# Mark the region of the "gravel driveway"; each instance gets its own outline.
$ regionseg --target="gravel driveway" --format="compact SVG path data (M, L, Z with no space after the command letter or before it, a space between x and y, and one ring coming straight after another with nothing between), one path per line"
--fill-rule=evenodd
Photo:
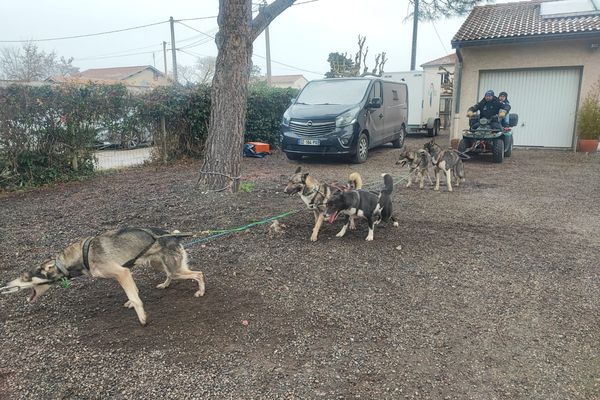
M286 233L268 235L266 225L190 248L191 266L206 273L207 289L204 298L193 298L194 282L176 281L166 291L153 288L164 276L153 269L136 269L134 274L150 323L141 328L133 311L122 307L126 296L115 281L80 277L68 289L54 288L30 306L22 293L0 296L0 399L78 398L83 399L304 399L308 398L433 399L600 399L600 281L598 273L600 248L600 157L568 152L518 149L501 166L483 158L466 161L467 182L452 193L396 185L393 202L400 227L377 225L374 242L366 242L367 227L363 221L343 238L334 237L342 222L323 226L318 243L309 242L313 216L307 209L285 219ZM170 167L144 167L33 191L0 195L0 270L6 282L78 238L122 226L156 226L189 231L234 227L301 207L301 199L281 194L288 177L298 165L277 153L266 159L244 159L245 180L255 182L254 191L237 195L204 193L196 184L200 162L184 162ZM396 178L406 173L394 165L398 149L375 149L365 165L307 160L300 165L322 180L343 180L356 169L367 182L380 181L380 172L392 172ZM408 138L410 145L421 145L426 138Z

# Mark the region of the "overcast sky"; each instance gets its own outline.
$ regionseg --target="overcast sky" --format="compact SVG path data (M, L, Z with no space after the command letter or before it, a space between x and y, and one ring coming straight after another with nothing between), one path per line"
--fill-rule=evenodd
M384 68L387 72L409 70L410 64L412 21L404 21L410 10L407 0L319 0L292 6L274 20L270 27L272 75L302 74L309 80L322 77L329 69L327 58L330 52L347 52L353 55L357 50L357 38L359 34L366 36L368 49L367 66L374 67L374 54L385 51L389 60ZM0 0L0 15L4 16L0 29L0 41L41 39L88 34L116 30L165 21L171 16L175 19L209 18L181 22L187 25L175 24L176 47L183 50L177 53L179 65L193 65L196 56L216 56L217 51L214 40L200 32L214 36L217 29L218 0L169 0L165 1L119 0ZM81 69L141 65L154 65L163 71L162 41L167 41L170 48L170 31L168 22L156 26L110 34L74 39L38 42L39 47L47 51L54 51L60 56L75 57L73 64ZM441 19L434 23L421 23L419 29L417 59L417 66L452 52L450 41L464 20L464 18ZM264 33L255 41L253 62L266 73ZM20 43L0 43L0 46L20 46ZM169 53L167 67L171 70L171 57ZM308 0L296 0L300 4Z

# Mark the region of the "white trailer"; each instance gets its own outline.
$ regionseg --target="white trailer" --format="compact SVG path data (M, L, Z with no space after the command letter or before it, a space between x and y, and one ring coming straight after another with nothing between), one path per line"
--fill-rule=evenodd
M420 71L403 71L399 72L385 72L382 78L394 81L406 82L409 91L408 114L408 120L407 133L426 133L432 137L439 134L441 124L439 112L440 106L441 80L440 75L436 73Z

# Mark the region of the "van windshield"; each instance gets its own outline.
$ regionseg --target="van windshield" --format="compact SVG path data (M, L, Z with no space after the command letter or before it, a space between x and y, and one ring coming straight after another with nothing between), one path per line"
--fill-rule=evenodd
M322 81L315 81L311 82L306 86L297 99L296 103L311 105L324 104L332 104L351 105L359 103L363 98L370 81L368 80L333 80L329 81L326 80Z

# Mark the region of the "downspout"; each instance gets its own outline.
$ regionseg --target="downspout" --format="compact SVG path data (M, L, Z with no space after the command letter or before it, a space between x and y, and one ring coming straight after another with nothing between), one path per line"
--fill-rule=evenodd
M456 75L456 79L454 93L454 108L455 108L453 125L451 139L459 139L462 137L459 133L460 108L461 96L462 72L463 66L463 59L461 47L457 45L456 48L457 60L457 64L455 73Z

